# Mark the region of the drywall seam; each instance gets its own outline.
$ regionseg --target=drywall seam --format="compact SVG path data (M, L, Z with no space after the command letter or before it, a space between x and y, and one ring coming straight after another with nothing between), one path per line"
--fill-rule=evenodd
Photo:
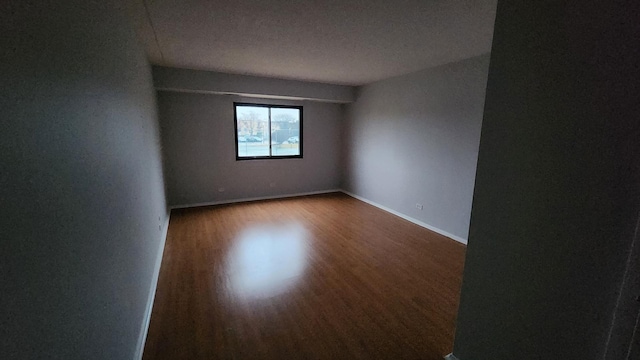
M609 358L610 344L616 325L617 318L623 296L628 295L625 291L625 286L627 283L630 269L632 265L632 261L635 251L636 244L639 236L640 222L640 214L639 212L637 219L632 242L630 248L625 267L625 269L619 289L618 295L610 326L609 331L605 345L605 352L603 356L603 360ZM631 341L633 341L633 335L632 333ZM631 350L631 343L628 349ZM636 329L637 327L637 320L636 322ZM629 354L627 356L628 359Z
M264 200L286 198L305 196L337 192L341 192L341 189L331 189L329 190L325 190L309 192L298 193L290 194L284 194L271 196L257 197L234 199L218 201L188 204L176 205L170 206L170 209L177 209L197 207L219 205L237 203Z
M148 7L147 0L142 0L145 11L145 14L151 28L153 32L155 43L161 56L162 61L164 62L165 58L161 47L159 43L157 32L150 14Z
M636 338L636 337L638 330L638 326L640 323L640 313L638 313L631 337L631 343L628 350L626 355L625 360L631 360L631 357L633 349L633 343Z
M402 218L415 224L437 233L444 236L461 243L467 245L467 239L462 238L447 232L443 230L428 224L399 212L385 206L372 201L344 190L339 190L342 192L350 196L374 206L380 209Z
M158 282L160 270L162 262L165 245L168 233L168 229L170 218L170 212L166 218L162 231L161 243L160 245L158 254L154 268L153 276L147 304L140 334L138 345L134 359L138 360L142 360L145 345L149 327Z

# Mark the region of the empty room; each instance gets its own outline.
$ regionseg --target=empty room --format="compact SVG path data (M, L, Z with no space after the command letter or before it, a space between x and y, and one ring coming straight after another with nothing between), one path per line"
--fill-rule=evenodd
M75 0L33 2L9 0L0 4L1 52L0 219L2 259L0 263L0 359L392 359L463 360L528 359L639 360L640 259L637 242L640 219L640 45L640 29L631 3L425 0L375 1Z

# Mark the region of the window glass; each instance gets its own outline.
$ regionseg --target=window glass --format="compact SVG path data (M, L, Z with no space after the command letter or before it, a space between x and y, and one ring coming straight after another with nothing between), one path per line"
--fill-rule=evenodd
M302 157L302 107L255 104L235 103L236 150L237 160L294 157Z

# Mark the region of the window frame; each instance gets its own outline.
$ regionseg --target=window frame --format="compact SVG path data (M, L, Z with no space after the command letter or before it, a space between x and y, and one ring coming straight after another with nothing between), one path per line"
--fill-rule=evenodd
M238 102L233 102L234 116L234 133L236 161L253 160L287 159L299 159L303 158L303 106L291 105L280 105L256 103ZM268 124L268 133L269 155L265 156L239 156L238 128L237 107L242 106L265 107L269 109ZM271 119L271 108L276 108L299 109L299 143L298 141L299 149L299 155L270 155L272 154L271 127L272 120Z

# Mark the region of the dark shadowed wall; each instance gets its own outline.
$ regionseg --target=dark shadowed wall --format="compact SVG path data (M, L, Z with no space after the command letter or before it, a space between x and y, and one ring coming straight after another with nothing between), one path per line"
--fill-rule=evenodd
M474 198L454 353L461 360L530 359L555 359L598 360L603 359L640 208L640 52L637 4L631 2L519 1L500 1L498 7L480 146Z
M113 1L9 1L0 5L0 45L2 73L0 80L0 262L0 358L8 359L134 359L140 341L157 259L160 252L167 215L165 203L158 128L150 68L119 5Z

